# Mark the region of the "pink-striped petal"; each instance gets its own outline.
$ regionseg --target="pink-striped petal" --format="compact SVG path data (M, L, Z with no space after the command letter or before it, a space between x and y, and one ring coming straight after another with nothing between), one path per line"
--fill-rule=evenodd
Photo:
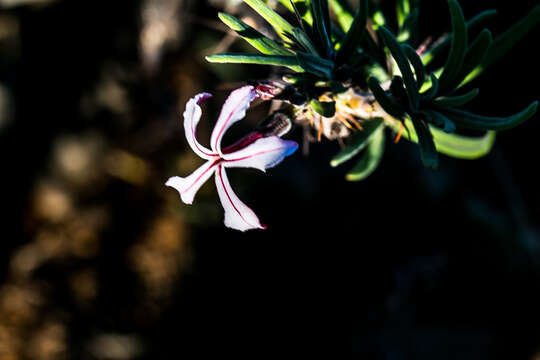
M221 164L218 163L215 175L216 186L220 200L225 212L224 222L226 226L237 230L244 231L252 229L265 229L266 227L261 224L258 218L252 210L239 199L233 191L231 187L224 168Z
M223 106L219 117L211 135L211 147L213 151L221 155L222 155L221 148L221 141L224 134L229 127L236 122L244 118L247 110L251 102L257 95L257 94L253 86L245 86L235 90L228 97Z
M183 114L185 135L190 146L197 155L204 159L208 160L212 158L216 153L202 145L197 141L196 134L196 128L202 114L202 110L199 104L204 100L212 96L210 93L200 93L189 100L186 105L186 108Z
M197 192L200 188L212 175L215 171L219 160L209 160L188 176L183 178L177 176L169 178L165 185L175 188L179 193L183 202L186 204L192 204L194 198Z
M284 140L276 136L270 136L272 137L260 138L246 147L230 154L223 155L224 162L222 166L229 167L240 167L255 168L263 171L278 164L287 156L295 152L298 147L296 142L288 140Z

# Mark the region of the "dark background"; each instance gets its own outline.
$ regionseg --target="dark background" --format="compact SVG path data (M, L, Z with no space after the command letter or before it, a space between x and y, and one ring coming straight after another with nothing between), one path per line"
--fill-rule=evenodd
M270 229L245 233L225 229L213 181L204 186L191 207L182 204L176 192L162 185L170 175L186 175L201 163L186 147L179 117L188 98L203 90L216 94L205 106L200 139L208 138L211 126L227 93L248 79L262 79L270 74L266 67L207 64L203 56L220 50L246 51L240 40L231 44L216 16L223 2L169 0L155 1L57 1L9 7L0 1L0 146L2 217L0 252L0 359L160 359L197 358L214 353L260 358L280 356L373 359L538 359L540 355L540 273L539 242L540 197L537 164L538 116L516 129L500 133L492 154L475 162L442 157L438 171L423 168L416 147L403 141L395 145L389 140L381 167L363 183L349 183L343 179L349 165L334 169L327 164L339 147L336 143L311 144L309 158L299 152L265 175L248 169L228 172L233 188ZM538 28L476 82L482 91L471 109L487 115L509 115L538 99ZM499 16L488 27L497 35L536 5L538 1L461 1L467 19L487 8L498 8ZM449 29L449 16L445 1L422 1L421 33L438 34ZM261 104L248 113L248 119L237 131L248 131L269 109ZM170 41L152 47L151 39L165 29ZM228 10L241 15L253 15L244 5ZM144 9L154 6L162 11L154 20ZM301 129L296 129L290 136L301 143Z

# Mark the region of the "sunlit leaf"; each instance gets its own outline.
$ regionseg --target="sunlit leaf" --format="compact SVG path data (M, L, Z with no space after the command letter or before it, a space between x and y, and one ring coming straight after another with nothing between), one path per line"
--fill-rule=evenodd
M375 118L375 119L367 121L362 124L363 129L354 133L346 144L344 148L331 160L331 166L335 167L349 160L365 148L379 128L383 125L383 118Z
M231 15L219 12L218 17L230 28L236 32L251 45L262 53L269 55L291 55L291 53L280 45L273 41L237 18Z
M287 67L297 72L304 72L303 68L298 63L297 57L293 56L277 55L270 55L238 54L222 53L224 54L218 54L206 56L206 60L212 63L222 63L251 64L270 65Z
M467 136L455 134L450 134L446 133L441 130L431 126L430 129L438 152L451 157L472 160L488 155L494 144L496 136L496 131L488 131L484 136ZM408 119L404 122L410 130L409 132L403 132L403 137L414 143L418 143L418 138L410 120ZM390 127L397 132L399 129L399 123L389 123Z
M247 4L269 23L273 27L280 37L287 41L286 33L293 34L293 26L284 19L276 12L267 5L264 1L260 0L242 0Z
M382 159L384 153L385 143L384 128L380 127L375 133L357 164L346 174L346 179L350 181L360 181L371 175L378 167Z

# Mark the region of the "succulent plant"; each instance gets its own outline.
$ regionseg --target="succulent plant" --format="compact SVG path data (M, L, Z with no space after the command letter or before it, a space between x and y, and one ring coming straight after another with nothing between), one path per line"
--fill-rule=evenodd
M281 67L286 72L278 82L271 79L252 83L262 98L282 101L284 105L280 111L290 116L295 124L305 126L310 141L321 141L323 136L331 140L338 139L345 144L330 162L334 167L354 158L359 158L346 177L350 180L362 180L374 171L382 158L385 145L386 128L390 128L396 143L402 137L419 145L422 161L426 166L435 168L438 164L438 153L465 159L474 159L486 155L493 146L496 132L512 128L529 119L536 113L538 102L534 102L522 111L507 117L482 116L470 112L464 107L478 95L479 89L468 89L467 85L507 52L537 24L540 18L539 4L519 22L494 39L488 29L477 31L479 27L496 14L496 10L487 10L467 21L457 0L448 0L452 31L435 42L417 40L420 5L414 0L396 0L396 24L388 23L384 14L374 1L359 0L355 10L346 0L279 0L283 5L296 16L297 24L292 25L262 0L243 0L268 22L276 32L276 37L272 40L234 16L220 13L220 19L257 50L260 54L238 54L226 53L207 56L209 62L257 64ZM330 8L336 20L338 24L331 23ZM470 130L483 133L472 137ZM439 67L433 65L437 63L445 64ZM478 34L472 38L473 31Z

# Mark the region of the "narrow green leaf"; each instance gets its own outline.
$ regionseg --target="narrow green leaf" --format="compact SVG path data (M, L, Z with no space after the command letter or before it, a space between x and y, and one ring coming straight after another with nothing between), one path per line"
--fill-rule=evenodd
M217 15L221 20L225 24L234 31L256 49L264 54L271 55L291 55L291 53L274 41L268 38L256 30L232 15L229 15L221 12Z
M415 9L406 17L404 24L400 27L397 38L399 42L403 42L411 40L412 37L416 30L419 13L419 9Z
M484 136L478 137L472 137L453 134L448 134L439 130L435 131L433 128L432 131L437 149L441 153L456 158L473 160L484 156L488 154L492 148L494 144L496 136L496 131L488 131Z
M330 26L327 0L311 0L311 10L313 14L314 19L313 26L317 35L318 33L319 42L324 50L326 56L328 56L330 51L332 47L330 39Z
M297 56L298 62L303 69L308 72L322 78L331 79L332 77L333 66L333 62L326 60L314 55L306 53L301 52L297 52Z
M353 22L349 30L346 34L341 46L337 54L337 62L345 61L352 55L354 55L356 49L360 44L364 37L368 13L368 0L360 0L359 8L355 15Z
M427 123L422 119L413 114L411 119L416 133L418 138L418 143L420 148L421 156L423 163L426 167L436 168L438 165L438 156L432 134L431 135L430 129Z
M431 48L422 55L422 60L424 65L428 65L436 56L448 49L449 45L450 45L453 38L453 34L451 33L440 41L438 41L436 45ZM497 13L497 11L493 9L487 10L479 14L467 21L467 30L468 32L480 25L486 21L494 17Z
M318 56L318 52L314 45L309 38L302 29L295 27L293 27L293 34L295 39L308 51L312 54Z
M477 66L465 79L463 83L468 83L481 74L484 70L503 57L539 23L540 23L540 3L533 10L528 12L522 19L496 38L490 47L488 52L481 65Z
M411 9L411 5L409 1L410 0L397 0L396 3L396 12L398 24L399 28L402 28L406 18L410 15Z
M383 118L376 118L368 121L366 121L362 124L363 130L357 132L352 135L350 139L342 150L335 156L333 158L330 163L333 168L349 160L365 148L368 144L376 132L383 124Z
M289 40L286 34L293 34L293 26L284 19L276 12L269 7L264 1L260 0L242 0L247 4L269 23L275 30L279 36L285 40Z
M300 22L305 22L304 26L305 25L312 26L313 22L313 19L309 4L309 1L303 0L280 0L281 3L285 2L289 4L288 6L289 10L296 14L299 18Z
M421 88L425 81L425 68L420 57L414 49L408 44L403 44L403 49L414 69L417 82L418 89Z
M447 116L459 127L463 128L481 130L497 130L497 131L510 129L524 122L532 117L536 113L538 105L538 101L535 101L524 110L514 115L507 117L487 117L456 109L446 109L442 112Z
M385 143L384 128L380 126L373 136L367 148L358 162L346 175L346 179L350 181L359 181L363 180L372 174L380 164L384 153Z
M314 111L320 115L325 117L330 118L334 116L336 111L335 106L335 102L325 102L319 101L315 99L310 99L309 104Z
M350 29L354 19L354 13L353 9L350 5L347 0L330 0L330 6L336 17L341 28L346 32Z
M448 0L452 21L452 28L453 36L449 55L443 71L439 79L440 83L439 87L439 91L443 92L451 89L453 82L460 70L467 50L468 39L467 32L467 28L461 8L456 0Z
M440 97L434 100L433 99L433 104L438 107L444 108L455 107L459 107L464 105L468 103L474 99L479 93L479 89L476 88L462 95L449 97Z
M493 146L496 136L496 131L489 131L483 136L474 137L455 134L449 134L432 126L430 128L438 152L451 157L470 160L479 158L488 154ZM403 136L410 141L416 143L419 141L415 131L412 129L412 123L409 119L405 119L405 125L411 130L408 132L403 132ZM399 130L399 124L396 122L387 124L396 132Z
M438 93L439 83L438 79L436 75L432 73L431 75L430 73L431 84L430 88L428 90L421 94L425 100L430 100L434 98L437 94Z
M464 80L468 78L471 73L479 66L480 66L488 53L489 49L493 42L492 36L489 30L484 29L478 36L474 42L470 46L465 57L464 62L462 68L456 78L455 83L458 87L458 88L468 83Z
M418 109L420 96L419 95L417 84L407 57L397 40L391 32L383 26L381 26L378 31L391 53L400 71L404 81L411 109L414 110Z
M293 56L277 55L270 55L238 54L222 53L224 54L218 54L206 56L206 60L212 63L219 63L256 64L265 65L282 66L287 67L297 72L304 72L304 70L298 63L297 57Z
M403 108L391 98L386 93L381 87L377 79L371 76L368 81L369 87L378 103L379 103L386 113L393 117L400 119L406 114Z
M448 118L442 114L440 112L436 111L425 110L424 112L428 117L428 122L430 122L437 126L437 127L442 128L443 132L448 133L454 133L456 130L456 125Z

